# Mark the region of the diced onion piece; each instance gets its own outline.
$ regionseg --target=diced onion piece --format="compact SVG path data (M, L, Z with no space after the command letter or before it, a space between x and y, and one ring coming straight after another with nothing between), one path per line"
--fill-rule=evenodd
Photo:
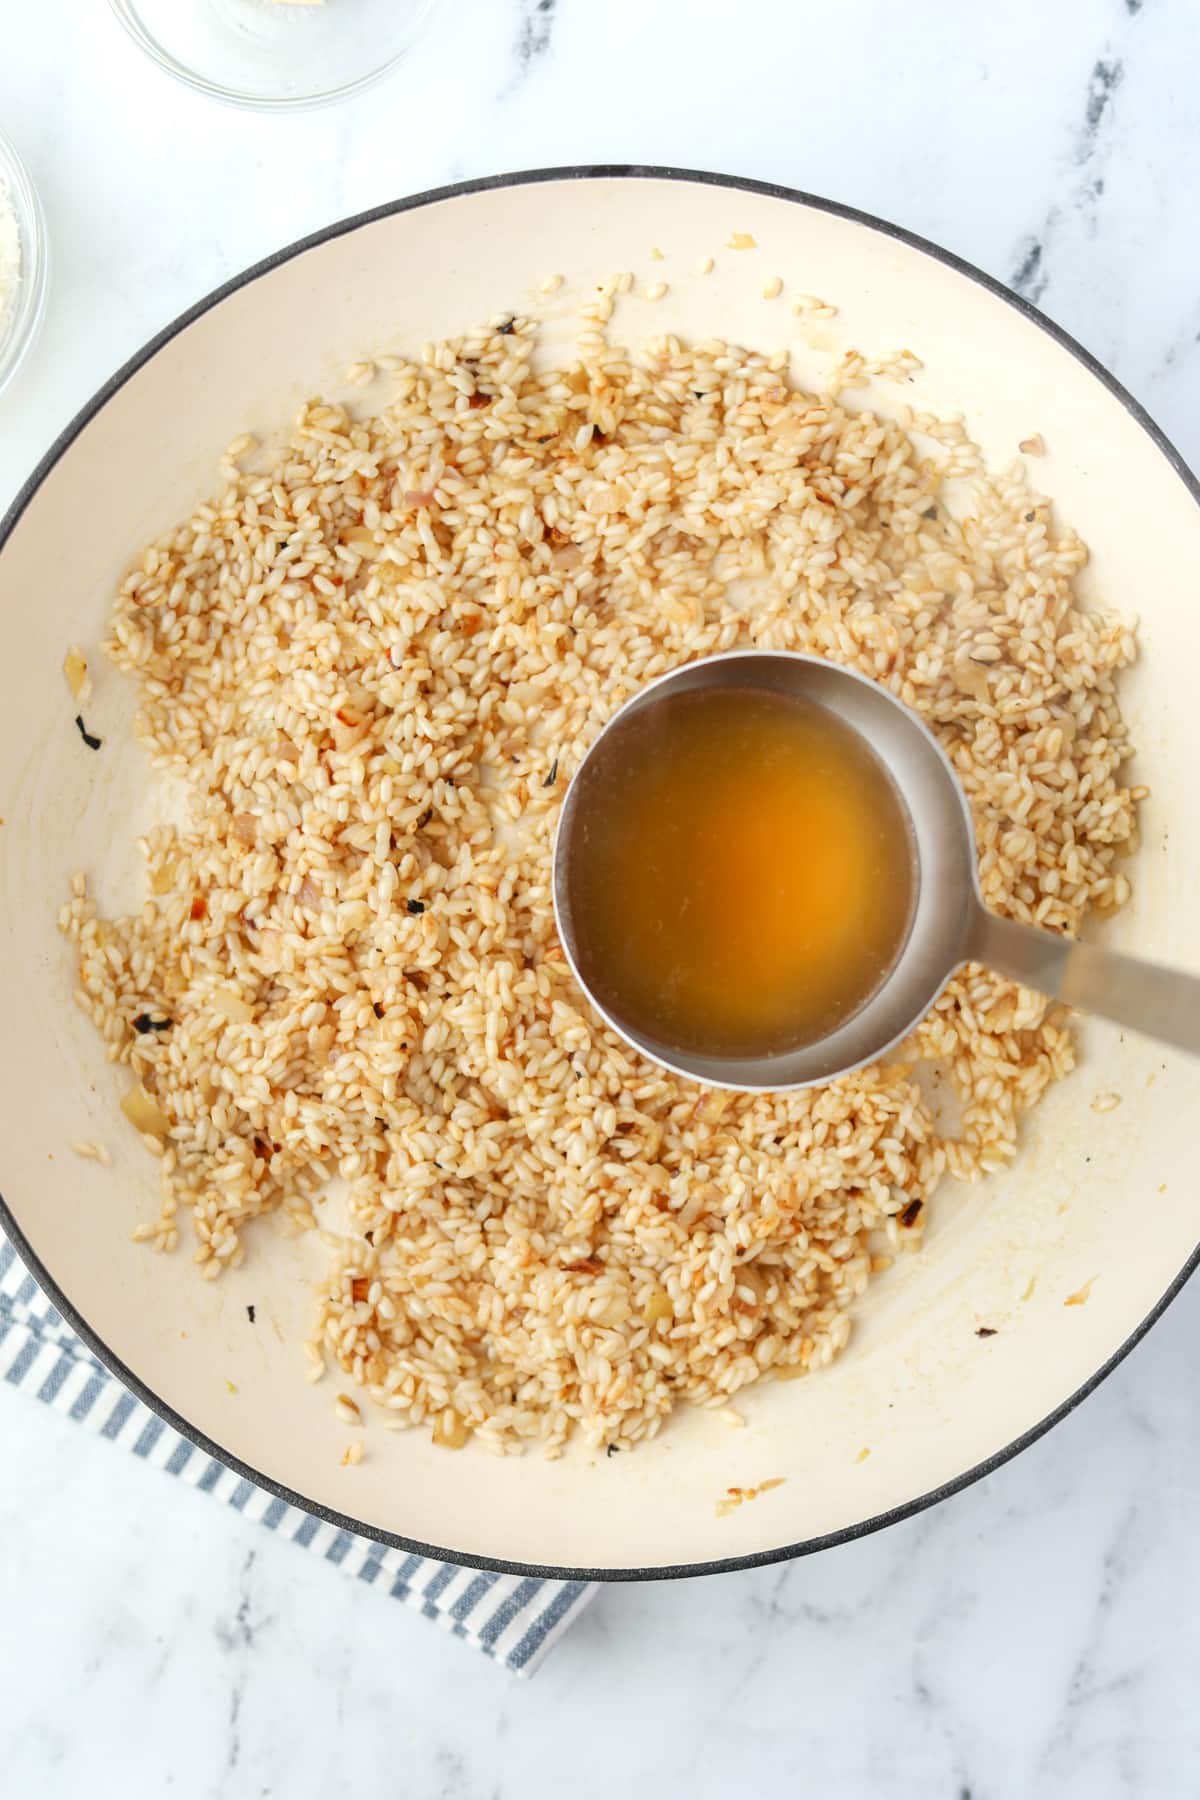
M219 989L210 996L211 1007L232 1023L245 1023L254 1017L254 1008L240 996L231 990Z
M346 711L339 711L335 716L332 732L335 748L342 753L350 751L360 743L369 731L370 720L356 718Z
M951 671L953 681L958 690L984 703L990 699L990 691L987 670L985 666L972 660L970 655L957 657Z
M457 1450L465 1445L470 1434L469 1428L453 1408L447 1407L441 1412L434 1424L432 1434L432 1442L439 1447Z
M156 1137L164 1136L169 1129L169 1120L155 1099L140 1084L127 1091L120 1103L122 1112L140 1134Z
M652 1325L665 1320L674 1319L674 1307L670 1296L665 1288L658 1287L653 1290L647 1300L643 1309L643 1318L646 1323Z
M87 663L82 651L77 645L70 645L63 661L63 673L73 698L80 700L86 699L90 691Z

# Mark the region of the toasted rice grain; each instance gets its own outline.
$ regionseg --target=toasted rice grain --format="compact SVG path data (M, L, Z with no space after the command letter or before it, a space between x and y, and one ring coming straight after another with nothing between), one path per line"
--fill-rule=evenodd
M821 653L883 682L932 726L964 783L976 818L984 899L999 912L1064 932L1128 892L1112 866L1135 821L1114 678L1134 652L1125 626L1079 607L1071 585L1087 553L1015 469L989 478L961 423L908 412L905 425L790 388L784 358L660 337L636 361L589 326L574 368L533 370L534 325L508 318L407 361L379 358L395 390L378 413L360 416L320 399L303 406L285 445L249 472L224 459L221 491L145 550L120 587L107 650L141 686L140 732L155 766L190 782L194 816L144 838L149 899L135 915L102 921L80 877L61 919L78 952L80 1000L107 1046L167 1116L161 1218L136 1233L170 1250L186 1209L204 1277L239 1262L246 1225L272 1211L292 1230L314 1231L313 1205L336 1177L345 1185L345 1227L320 1231L328 1258L309 1355L309 1380L336 1366L396 1424L424 1426L444 1446L558 1452L575 1428L593 1445L637 1444L683 1400L723 1412L747 1384L824 1367L848 1341L852 1306L888 1253L915 1242L937 1182L997 1170L1013 1157L1020 1117L1073 1062L1068 1030L1039 997L977 966L953 980L900 1056L820 1089L773 1095L707 1094L645 1062L593 1018L571 981L554 933L549 886L552 831L566 782L595 733L629 693L680 661L749 644ZM956 1133L937 1130L917 1076L938 1064L961 1102ZM139 1036L131 1021L148 1009L172 1028Z
M82 1140L71 1143L71 1150L83 1160L93 1160L105 1167L111 1166L111 1154L105 1145L98 1141Z
M793 305L793 312L797 315L818 319L835 317L838 311L837 307L816 296L810 295L800 295Z

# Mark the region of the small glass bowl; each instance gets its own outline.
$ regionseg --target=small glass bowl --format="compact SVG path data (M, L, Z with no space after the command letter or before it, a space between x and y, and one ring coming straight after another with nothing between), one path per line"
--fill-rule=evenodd
M21 161L9 140L0 132L0 187L5 193L17 220L20 264L16 294L7 312L0 319L0 393L8 385L37 337L44 315L48 272L48 260L45 224L37 194Z
M414 44L438 0L109 0L114 11L134 40L160 67L198 92L232 105L271 111L319 107L363 90L387 74Z

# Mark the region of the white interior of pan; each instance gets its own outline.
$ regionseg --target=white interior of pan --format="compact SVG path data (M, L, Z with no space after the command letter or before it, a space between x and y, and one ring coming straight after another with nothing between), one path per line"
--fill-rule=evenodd
M133 696L112 669L100 668L87 722L105 741L95 756L80 742L60 667L66 644L99 639L113 586L132 552L213 485L215 457L235 433L279 427L302 397L337 385L348 361L455 331L505 308L534 309L565 331L588 288L619 268L671 285L664 300L622 302L614 328L631 342L666 330L794 349L798 372L816 375L848 344L878 353L908 345L926 362L907 398L966 414L993 461L1009 461L1019 440L1040 431L1048 450L1035 475L1094 550L1085 591L1140 617L1143 659L1124 691L1152 798L1145 806L1133 904L1111 929L1113 942L1168 960L1192 958L1200 831L1191 773L1200 763L1198 704L1200 512L1160 451L1123 405L1042 330L968 278L879 231L785 200L697 183L610 179L521 186L457 197L363 225L260 275L176 335L103 406L45 478L0 556L0 602L8 632L0 723L0 961L4 1086L0 1188L30 1246L103 1345L198 1432L297 1495L393 1533L466 1555L599 1569L653 1568L763 1552L869 1520L963 1474L1047 1417L1109 1358L1155 1306L1194 1248L1194 1066L1102 1026L1086 1027L1081 1067L1030 1120L1016 1167L981 1187L941 1190L923 1251L881 1279L862 1307L852 1348L829 1373L743 1396L744 1430L706 1414L680 1414L651 1446L604 1460L579 1452L557 1463L435 1450L424 1433L389 1434L368 1423L361 1466L339 1466L350 1433L331 1411L335 1381L306 1386L301 1342L320 1245L286 1240L267 1222L251 1234L246 1266L217 1285L197 1281L186 1250L165 1259L130 1243L131 1226L155 1207L154 1165L116 1112L119 1081L71 998L72 967L54 918L75 867L86 868L105 907L135 895L135 831L159 803L129 729ZM837 318L808 325L761 291L770 276L838 303ZM726 1488L779 1477L786 1483L722 1518L714 1505ZM111 1170L78 1160L68 1146L82 1137L113 1147ZM725 250L733 232L752 234L755 249ZM1101 1091L1122 1096L1114 1111L1092 1110ZM566 283L549 298L538 285L560 271Z

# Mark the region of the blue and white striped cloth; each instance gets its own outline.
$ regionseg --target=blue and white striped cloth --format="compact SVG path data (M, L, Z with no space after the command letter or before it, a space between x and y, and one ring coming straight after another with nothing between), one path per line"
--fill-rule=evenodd
M0 1233L0 1379L30 1393L94 1433L110 1439L151 1464L216 1497L366 1583L380 1587L520 1675L530 1675L595 1592L594 1585L482 1572L398 1551L340 1529L290 1505L244 1479L175 1432L110 1374L65 1323Z

